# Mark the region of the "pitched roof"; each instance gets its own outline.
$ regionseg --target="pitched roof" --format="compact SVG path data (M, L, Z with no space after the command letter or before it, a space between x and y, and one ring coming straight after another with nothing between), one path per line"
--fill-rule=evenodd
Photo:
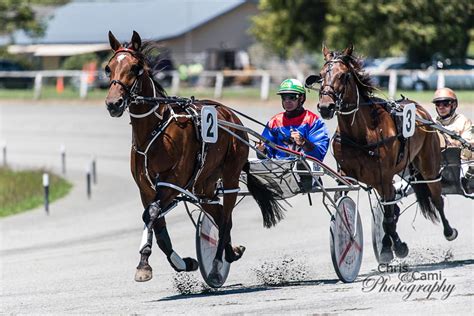
M93 2L87 1L73 2L60 7L54 12L52 19L48 21L46 33L43 38L33 40L22 33L17 33L15 44L29 44L33 43L44 44L103 43L108 41L107 33L110 29L121 42L130 40L133 30L137 31L143 39L162 40L179 36L209 21L234 9L243 4L246 0L156 0L114 1Z

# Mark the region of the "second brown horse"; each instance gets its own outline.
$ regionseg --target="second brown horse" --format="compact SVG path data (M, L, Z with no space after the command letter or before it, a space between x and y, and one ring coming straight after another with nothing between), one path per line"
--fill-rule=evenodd
M408 247L400 238L396 229L400 211L395 201L395 190L392 182L395 175L408 168L411 175L415 180L412 185L423 215L432 221L436 221L441 218L446 239L453 240L457 237L457 231L450 226L444 213L444 203L441 193L440 171L441 153L438 135L430 128L417 125L413 136L404 141L400 136L394 121L386 107L387 102L372 96L373 87L367 74L363 72L361 61L354 57L352 45L341 52L332 52L324 46L323 51L325 63L318 77L321 83L318 108L323 118L330 119L337 113L338 128L333 145L335 157L343 173L376 189L383 201L384 207L383 227L385 234L379 259L383 263L389 263L393 258L393 250L398 257L405 257L408 253ZM399 103L402 108L407 103L416 103L416 114L424 119L431 120L429 113L421 106L413 101L405 99Z

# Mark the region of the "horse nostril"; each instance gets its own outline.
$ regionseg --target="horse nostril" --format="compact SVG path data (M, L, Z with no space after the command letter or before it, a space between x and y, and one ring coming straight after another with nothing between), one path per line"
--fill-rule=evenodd
M318 104L318 109L321 115L324 119L329 119L333 117L335 110L335 103L329 103L327 104Z
M116 107L120 107L122 104L124 100L121 96L113 105Z

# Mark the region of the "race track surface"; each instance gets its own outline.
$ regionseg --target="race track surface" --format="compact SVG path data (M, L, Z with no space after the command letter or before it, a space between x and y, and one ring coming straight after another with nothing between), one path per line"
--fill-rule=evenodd
M48 217L42 208L0 220L0 313L27 314L51 313L138 314L320 314L324 313L393 314L471 314L473 309L473 202L457 195L446 198L446 213L451 225L459 230L459 237L450 243L443 237L441 225L430 223L413 206L403 214L399 223L399 234L410 246L410 255L404 260L397 260L389 267L395 272L379 271L372 249L371 234L371 215L366 192L360 191L359 203L364 229L364 252L360 275L354 283L346 284L339 281L332 266L329 243L329 217L318 194L312 196L313 206L309 207L306 195L292 198L285 219L273 229L264 229L259 209L251 198L246 198L234 211L232 239L235 244L245 245L247 250L241 260L232 264L228 280L220 290L210 290L204 283L199 272L175 273L155 243L150 261L155 277L147 283L136 283L133 279L139 256L138 251L143 223L141 219L142 208L138 192L129 170L131 131L128 117L111 118L101 103L52 104L23 102L1 102L0 107L0 141L7 141L9 162L14 168L43 167L60 172L60 145L65 144L67 155L67 177L75 185L70 195L52 204ZM195 228L181 205L167 216L168 228L176 251L181 255L195 257ZM235 107L263 122L281 109L277 106L255 106L241 104ZM92 156L97 157L98 183L92 187L92 199L86 198L85 171ZM405 268L415 277L427 279L405 283L399 277ZM471 107L459 109L472 119ZM336 120L328 121L329 131L334 132ZM403 201L402 210L414 200L410 197ZM334 159L329 153L326 162L335 167ZM260 132L259 126L247 124ZM350 195L357 200L357 192Z

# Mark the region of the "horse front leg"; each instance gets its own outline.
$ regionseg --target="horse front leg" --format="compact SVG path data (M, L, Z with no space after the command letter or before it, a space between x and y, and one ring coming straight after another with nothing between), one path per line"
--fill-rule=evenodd
M166 201L163 205L169 206L174 196L172 195L166 195L166 193L159 190L156 195L155 201L151 203L145 210L142 217L145 223L145 227L142 238L142 243L140 247L140 261L135 276L135 281L140 282L149 281L152 277L152 269L148 262L148 259L151 254L152 242L154 231L157 243L159 247L167 257L168 260L173 269L178 272L185 271L194 271L198 269L198 264L196 260L192 258L181 258L173 249L170 237L167 230L165 218L160 216L162 209L162 201Z
M158 202L153 202L146 208L143 214L142 218L145 223L145 227L143 231L142 238L139 251L140 255L140 260L136 270L135 277L135 281L140 282L145 282L151 280L153 276L152 273L152 269L148 262L149 257L152 253L153 231L153 224L152 213L155 213L155 219L158 206ZM164 222L164 219L161 220ZM163 224L166 225L166 223Z
M177 272L190 271L194 271L198 269L198 262L194 259L189 257L181 258L176 251L174 251L169 234L167 230L166 223L164 218L160 218L155 224L153 228L157 242L159 247L166 256L168 261L173 269Z
M397 204L391 204L390 202L394 201L395 195L395 191L392 185L390 187L385 188L386 192L388 191L388 194L384 194L383 197L385 205L384 206L384 214L383 227L385 234L382 240L382 247L379 259L381 263L388 263L392 261L394 257L393 252L394 250L396 257L403 258L407 256L409 251L407 244L404 242L402 242L396 230L397 226L398 219L400 214L400 210Z

